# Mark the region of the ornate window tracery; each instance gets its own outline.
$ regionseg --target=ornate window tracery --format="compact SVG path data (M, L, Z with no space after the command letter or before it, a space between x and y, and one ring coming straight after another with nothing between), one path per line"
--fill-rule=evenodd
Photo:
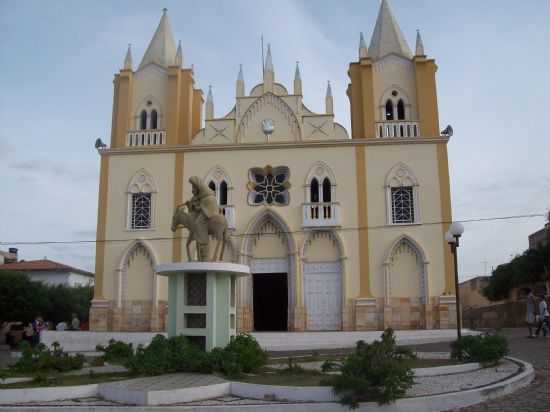
M411 169L403 163L399 163L391 169L386 178L387 203L388 209L388 224L416 224L420 222L419 203L419 184Z
M273 167L269 165L263 168L256 167L249 170L248 197L248 203L251 205L263 205L261 204L284 206L289 204L290 200L290 195L288 190L291 186L289 180L290 176L290 172L289 168L285 166Z
M127 228L130 230L138 230L151 229L154 225L154 205L156 190L152 177L148 172L142 169L133 176L129 184L127 193L128 195L128 209Z

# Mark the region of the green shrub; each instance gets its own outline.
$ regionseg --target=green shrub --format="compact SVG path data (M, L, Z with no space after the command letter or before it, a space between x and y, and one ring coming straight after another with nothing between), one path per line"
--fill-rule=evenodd
M97 351L104 352L104 360L108 362L115 363L123 363L132 356L134 352L133 348L132 343L128 344L124 342L111 339L107 346L97 345L96 348Z
M382 335L382 341L374 341L371 345L359 340L355 352L347 356L340 367L341 375L332 376L324 380L324 383L333 386L336 393L340 395L342 404L355 408L363 401L375 401L381 404L388 404L403 396L413 383L413 373L408 362L415 357L410 350L397 347L392 329L387 329Z
M267 356L252 336L248 335L240 335L235 338L224 348L216 348L210 352L203 351L183 336L167 338L162 335L156 335L147 347L139 346L134 354L128 358L124 365L132 372L137 374L154 375L175 372L186 372L207 373L218 372L230 377L235 377L244 372L254 372L266 364Z
M48 349L44 344L39 344L33 348L26 342L22 342L19 347L22 351L22 355L12 368L18 371L26 373L43 372L66 372L72 370L82 369L84 362L84 356L80 354L72 356L64 352L57 342L52 343L52 350Z
M235 354L237 361L242 368L242 372L249 373L254 372L264 366L267 360L267 354L260 346L253 336L249 334L244 333L237 336L226 346L225 351Z
M509 352L507 339L500 335L490 335L486 336L480 335L476 336L464 336L460 339L455 341L451 344L451 358L457 360L464 362L478 362L485 366L491 366L496 364Z

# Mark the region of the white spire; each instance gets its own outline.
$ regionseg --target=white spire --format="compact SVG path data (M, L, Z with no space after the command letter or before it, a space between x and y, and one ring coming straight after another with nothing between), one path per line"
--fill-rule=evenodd
M267 72L274 72L274 69L272 59L271 48L269 43L268 42L267 51L265 64L264 71Z
M302 95L302 81L300 72L299 67L299 63L297 60L296 65L294 81L294 95Z
M169 66L174 64L174 57L176 54L176 49L169 20L167 14L167 9L163 9L163 14L159 24L149 45L139 66L139 70L149 64L154 63L166 68Z
M133 65L131 48L131 44L128 44L128 47L126 55L124 61L123 69L126 70L132 70Z
M420 30L417 30L416 44L416 48L415 55L418 56L425 56L425 53L423 41L420 32Z
M329 114L333 114L333 98L331 86L330 81L328 81L327 85L325 102L326 104L326 113Z
M360 59L368 57L368 51L364 37L363 32L360 33L359 52L359 57Z
M175 65L179 67L182 67L183 63L183 57L182 52L181 39L178 43L177 52L176 51L175 61Z
M236 97L244 97L245 93L245 87L243 71L242 64L240 64L238 76L236 84Z
M392 13L387 0L382 1L377 20L368 51L370 57L374 60L376 60L393 53L409 59L412 58L412 53L397 22Z
M264 82L264 93L269 92L273 92L274 82L274 69L272 59L271 48L268 42L266 58L264 68L263 78Z
M209 87L209 91L208 91L206 103L205 108L205 118L206 120L210 120L214 118L214 106L212 90L212 86L210 84Z

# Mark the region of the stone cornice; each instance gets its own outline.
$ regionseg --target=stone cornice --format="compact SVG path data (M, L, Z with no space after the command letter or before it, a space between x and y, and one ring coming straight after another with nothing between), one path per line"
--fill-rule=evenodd
M449 139L447 137L427 138L420 137L416 138L379 138L359 139L320 141L283 142L279 143L237 144L209 145L167 145L150 147L144 146L104 149L99 152L102 155L135 154L148 154L190 152L237 151L246 150L259 150L282 149L307 148L344 147L391 145L439 144L442 143L448 143Z

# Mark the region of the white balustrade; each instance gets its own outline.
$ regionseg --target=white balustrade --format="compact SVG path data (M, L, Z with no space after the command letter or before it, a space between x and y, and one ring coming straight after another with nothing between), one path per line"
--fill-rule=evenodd
M166 145L166 132L163 130L149 129L151 130L128 131L126 137L126 146L151 146Z
M378 138L403 138L420 137L420 128L418 122L410 122L392 121L390 122L382 122L376 123L377 135Z
M224 215L228 224L228 228L231 229L235 229L236 227L235 210L234 206L225 205L220 207L220 213Z
M333 227L341 225L340 218L340 207L338 203L307 203L303 205L303 227Z

